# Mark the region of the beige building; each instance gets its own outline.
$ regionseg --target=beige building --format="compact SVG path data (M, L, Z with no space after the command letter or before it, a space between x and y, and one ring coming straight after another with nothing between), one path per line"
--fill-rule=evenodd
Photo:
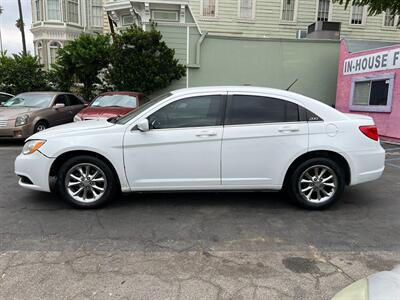
M34 47L34 52L47 70L55 61L58 49L64 45L67 41L72 40L84 32L90 33L103 32L103 0L32 0L32 21L31 32L33 33Z
M340 22L340 33L341 37L356 39L381 40L391 41L400 39L400 31L397 27L398 17L387 12L377 16L367 16L367 6L354 6L344 10L344 5L334 4L329 0L191 0L187 1L155 0L105 0L106 11L121 25L131 23L135 17L136 9L143 10L148 9L145 16L156 21L171 22L179 22L180 4L189 7L202 31L206 31L210 34L223 35L274 38L296 38L304 34L310 24L320 21ZM151 9L152 5L155 9Z

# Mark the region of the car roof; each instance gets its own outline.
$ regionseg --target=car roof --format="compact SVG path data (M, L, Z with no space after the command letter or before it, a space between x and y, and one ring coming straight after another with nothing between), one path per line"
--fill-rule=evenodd
M19 94L46 94L51 95L68 94L74 94L72 93L67 92L51 91L36 91L32 92L24 92Z
M234 92L253 93L264 93L273 97L281 97L291 99L297 102L306 108L312 111L316 110L316 113L320 115L324 119L343 119L344 115L330 106L320 101L297 93L279 89L265 87L247 86L209 86L207 87L199 87L187 88L176 90L171 92L172 95L180 96L189 95L195 93L207 93Z
M99 96L106 95L129 95L133 96L142 95L144 94L139 92L123 91L108 91L110 92L105 92L100 94Z
M259 92L278 95L285 96L302 96L296 93L284 90L273 88L264 87L250 86L208 86L206 87L196 87L179 89L171 92L171 93L176 95L181 94L186 94L198 92L225 92L223 91L232 92Z
M0 94L6 95L9 96L14 96L14 95L4 92L0 92Z

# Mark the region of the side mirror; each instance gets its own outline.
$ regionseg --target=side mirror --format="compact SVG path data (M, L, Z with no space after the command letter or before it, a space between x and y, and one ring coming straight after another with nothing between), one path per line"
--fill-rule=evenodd
M144 119L139 120L137 124L136 123L136 128L141 131L144 132L146 132L150 130L149 126L149 122L148 120L144 118Z
M58 103L54 105L53 108L56 109L64 108L65 106L65 104L63 103Z

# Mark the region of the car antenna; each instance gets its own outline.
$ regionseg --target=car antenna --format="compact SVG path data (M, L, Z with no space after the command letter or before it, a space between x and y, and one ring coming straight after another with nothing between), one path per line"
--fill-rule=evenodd
M296 78L295 81L292 82L286 89L286 91L289 91L292 86L298 81L298 78Z

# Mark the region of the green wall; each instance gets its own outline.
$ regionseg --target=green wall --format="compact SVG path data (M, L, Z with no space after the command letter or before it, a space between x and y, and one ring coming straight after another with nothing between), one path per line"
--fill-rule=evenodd
M273 39L242 38L223 36L217 36L207 35L200 46L200 63L198 68L188 67L189 87L216 85L246 85L261 86L286 89L295 79L299 80L290 90L319 100L331 105L335 102L339 51L339 41L309 40ZM157 26L168 46L175 49L175 54L181 64L186 64L186 51L189 50L189 66L194 65L196 61L197 41L201 37L196 27L189 27L189 49L187 45L187 28L183 26ZM168 90L186 87L187 77L172 83Z
M189 75L189 86L214 85L242 85L247 84L257 86L262 86L285 89L295 80L299 80L290 90L315 98L328 104L333 104L335 100L338 64L339 46L337 42L289 40L261 40L241 38L215 37L208 36L203 42L201 49L200 69L191 69Z

